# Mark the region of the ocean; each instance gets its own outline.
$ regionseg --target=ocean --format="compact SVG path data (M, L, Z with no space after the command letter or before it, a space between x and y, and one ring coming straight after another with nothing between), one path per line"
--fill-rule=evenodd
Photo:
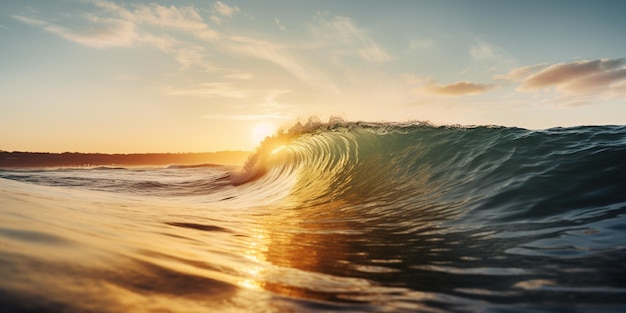
M587 126L541 130L488 126L435 126L425 123L373 123L334 121L299 125L265 140L242 167L214 165L149 167L28 168L0 170L0 312L622 312L626 311L626 126Z

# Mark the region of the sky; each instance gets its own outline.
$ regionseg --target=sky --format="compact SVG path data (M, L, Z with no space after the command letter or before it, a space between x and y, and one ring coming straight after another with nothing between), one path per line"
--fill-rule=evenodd
M583 125L626 124L626 18L626 1L417 1L178 1L50 0L0 1L0 150L17 151L134 153L149 152L199 152L229 150L253 150L268 133L314 116L324 121L333 115L352 121L389 122L428 121L436 125L498 125L537 129Z

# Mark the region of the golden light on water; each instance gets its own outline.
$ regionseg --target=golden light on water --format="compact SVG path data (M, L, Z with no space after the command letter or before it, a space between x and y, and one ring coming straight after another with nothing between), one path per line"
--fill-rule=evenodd
M267 250L267 244L265 241L267 237L262 229L253 229L254 234L251 238L250 242L247 243L248 247L244 254L245 258L254 263L249 267L242 270L243 277L237 282L239 286L247 289L258 290L263 289L265 275L266 269L262 266L266 261L266 257L265 253Z
M286 148L286 145L281 145L273 149L270 153L271 155L275 155L279 153L281 151Z

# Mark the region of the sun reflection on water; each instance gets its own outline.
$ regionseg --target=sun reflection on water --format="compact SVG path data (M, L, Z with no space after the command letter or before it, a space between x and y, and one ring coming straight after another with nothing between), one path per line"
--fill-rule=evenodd
M266 271L267 273L266 267L267 237L264 233L266 231L256 228L252 230L253 234L250 241L247 244L247 248L244 253L246 259L252 262L252 265L242 270L242 278L236 283L240 286L247 289L258 290L262 290L265 283Z

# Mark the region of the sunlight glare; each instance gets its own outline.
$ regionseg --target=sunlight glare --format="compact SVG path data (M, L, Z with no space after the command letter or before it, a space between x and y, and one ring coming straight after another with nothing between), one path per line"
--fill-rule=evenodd
M273 149L270 153L270 155L275 155L287 147L285 145L281 145Z
M257 124L253 129L252 132L252 139L253 139L255 143L259 143L263 141L267 136L269 136L273 135L276 129L277 128L273 125L269 123L265 122Z

